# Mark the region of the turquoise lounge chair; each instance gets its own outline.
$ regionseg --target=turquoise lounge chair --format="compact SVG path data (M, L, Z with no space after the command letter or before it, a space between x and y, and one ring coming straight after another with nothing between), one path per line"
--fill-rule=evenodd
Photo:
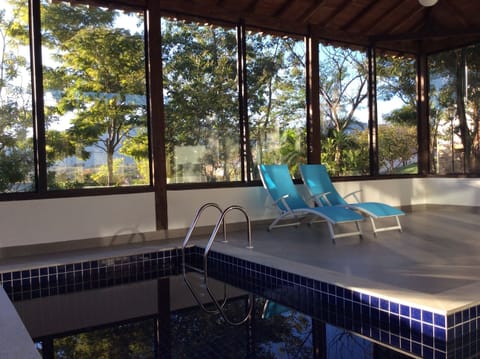
M308 216L314 216L314 220L320 218L327 222L331 239L334 243L336 238L356 235L363 236L358 222L365 218L354 211L341 207L310 207L299 194L290 175L287 165L268 165L260 164L259 168L261 179L264 187L281 213L270 225L268 230L279 227L292 226L298 226L301 220ZM334 225L342 223L350 223L354 222L356 226L356 230L351 232L337 233L334 232ZM294 219L294 223L278 224L280 220Z
M300 165L301 175L304 183L313 199L319 206L333 206L357 210L363 214L368 215L371 221L374 234L382 231L397 230L402 231L401 223L398 217L406 214L402 211L387 204L376 202L360 202L355 192L343 197L337 191L333 184L325 166L320 164ZM385 218L395 218L396 224L391 226L386 226L378 228L374 219ZM357 203L349 203L344 199L352 195Z

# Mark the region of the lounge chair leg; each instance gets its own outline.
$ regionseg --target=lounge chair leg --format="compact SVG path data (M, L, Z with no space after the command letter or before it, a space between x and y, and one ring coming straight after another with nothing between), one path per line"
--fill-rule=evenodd
M371 222L374 236L376 237L377 235L377 230L373 217L370 217Z
M333 226L330 222L327 222L330 235L330 236L333 244L337 243L335 241L335 235L334 231Z
M355 222L357 230L359 234L360 239L363 240L363 234L360 228L359 222Z
M398 216L395 216L396 224L391 226L377 228L374 221L373 217L370 217L370 218L372 225L373 232L376 238L378 232L380 232L394 230L398 229L401 232L403 232L402 226L401 225L400 220Z
M403 230L398 216L394 217L396 218L397 224L400 232L403 232Z

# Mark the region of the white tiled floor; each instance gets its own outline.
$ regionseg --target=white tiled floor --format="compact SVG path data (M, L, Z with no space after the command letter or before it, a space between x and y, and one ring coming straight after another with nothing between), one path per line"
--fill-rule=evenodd
M298 228L281 228L268 232L265 226L255 227L252 234L254 249L246 249L247 239L246 233L229 231L227 222L228 244L221 243L221 234L212 249L221 251L292 272L327 281L392 299L445 313L480 302L480 215L469 208L447 207L436 207L425 210L417 210L401 218L404 231L381 232L374 238L369 222L361 223L365 235L361 241L358 237L340 238L334 244L330 241L325 224L303 225ZM169 248L182 246L183 237L176 240L149 242L145 245L139 245L83 250L46 255L4 259L0 259L0 272L10 270L115 256L144 252L152 248L164 247ZM205 242L205 237L194 239L200 243Z

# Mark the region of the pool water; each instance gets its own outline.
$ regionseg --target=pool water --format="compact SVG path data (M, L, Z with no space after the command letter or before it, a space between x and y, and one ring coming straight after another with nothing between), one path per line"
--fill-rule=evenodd
M224 310L227 321L221 315L204 311L185 283L186 278L189 282L198 299L208 311L215 311L201 276L196 273L188 273L185 278L181 275L171 275L99 288L76 291L14 301L16 308L44 358L235 358L407 358L407 356L397 351L287 307L269 299L213 279L208 280L209 288L220 304L226 299ZM250 307L248 303L253 303L250 319L240 325L231 325L226 321L239 322L244 319Z

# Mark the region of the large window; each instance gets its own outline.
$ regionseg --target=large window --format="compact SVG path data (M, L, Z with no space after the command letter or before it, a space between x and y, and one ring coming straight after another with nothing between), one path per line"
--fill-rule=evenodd
M255 32L248 32L246 37L247 59L247 74L248 110L251 165L252 179L259 179L257 169L258 164L284 163L289 165L293 175L298 175L299 164L306 163L306 138L305 85L306 81L305 72L305 45L303 39L276 36Z
M298 176L298 165L307 162L307 142L333 176L358 176L418 173L416 66L414 57L379 54L375 60L377 117L370 122L368 104L368 58L366 49L320 43L318 50L319 91L310 108L318 119L307 134L306 96L307 92L306 66L308 62L303 36L263 32L256 28L214 20L161 18L161 32L147 38L161 38L162 64L155 58L147 67L144 12L122 7L102 7L102 1L72 2L41 0L6 0L0 14L0 193L21 192L57 196L67 190L92 189L99 193L110 192L113 188L137 186L140 192L152 184L150 157L166 168L166 184L209 185L243 184L258 180L257 165L261 163L284 163ZM430 137L430 172L438 174L480 173L479 46L468 47L430 56ZM147 91L147 69L158 70L163 67L163 89ZM165 158L151 152L151 136L159 146L165 146ZM150 128L147 93L156 105ZM164 133L150 132L151 128L166 129ZM41 19L28 19L39 14ZM163 95L163 108L158 102ZM162 108L165 116L157 115ZM15 197L28 198L29 194Z
M144 23L142 14L82 5L75 6L62 2L54 2L43 0L42 5L42 46L45 116L46 150L48 177L48 189L60 189L138 185L150 184L147 120L144 36Z
M162 19L162 38L165 115L166 119L166 147L167 183L231 182L241 180L240 138L238 90L236 28L231 28L193 22L186 22L167 19Z
M0 11L0 192L23 192L35 190L32 105L32 100L28 34L28 3L26 0L13 3L2 1L2 7Z
M368 72L368 64L367 57L365 52L327 45L320 45L319 49L320 107L321 131L321 162L326 165L331 175L337 176L360 175L369 175L368 116L368 88L367 84Z
M430 78L430 104L431 172L438 174L480 174L480 45L476 45L434 55L429 58Z
M166 122L167 178L168 183L224 182L258 179L257 167L258 163L288 163L293 170L306 160L305 121L305 49L303 41L287 37L273 36L251 31L246 36L246 71L248 127L242 125L240 115L244 104L239 103L239 77L237 28L164 19L162 24L164 87ZM242 164L250 164L248 178L242 177ZM250 139L249 146L241 140L246 137ZM241 154L242 147L248 150Z
M377 57L376 63L378 130L378 148L379 174L418 174L417 161L418 143L417 138L416 73L415 60L411 58L385 54Z

